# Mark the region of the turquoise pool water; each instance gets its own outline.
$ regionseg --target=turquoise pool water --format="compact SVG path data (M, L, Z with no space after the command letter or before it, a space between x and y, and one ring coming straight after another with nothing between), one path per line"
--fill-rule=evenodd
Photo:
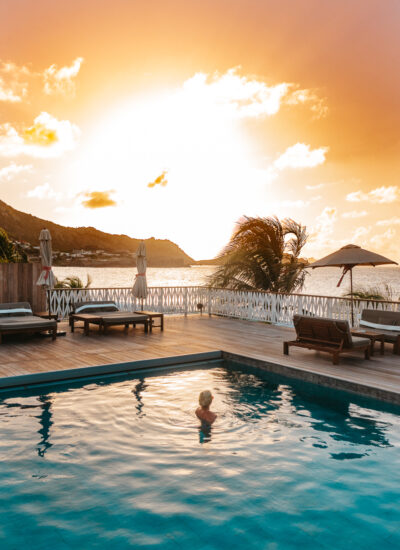
M45 386L29 391L0 394L0 549L160 549L337 549L400 549L400 418L396 409L336 392L275 377L247 368L220 364L203 367L91 380L60 386ZM198 392L210 388L215 396L214 407L219 417L210 431L202 430L194 414Z

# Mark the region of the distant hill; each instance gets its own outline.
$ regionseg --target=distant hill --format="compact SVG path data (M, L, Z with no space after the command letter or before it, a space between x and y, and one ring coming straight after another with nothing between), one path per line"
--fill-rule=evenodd
M63 226L14 209L0 200L0 227L4 228L12 239L21 242L25 242L37 247L39 243L39 234L42 228L46 228L50 230L52 237L53 250L67 253L62 256L64 261L58 259L57 264L76 265L136 265L132 254L137 250L140 240L124 235L111 234L100 231L92 227L83 227L75 228ZM148 266L159 267L178 267L192 265L195 261L172 241L152 238L145 240L148 262ZM106 252L97 259L95 253L92 258L73 258L69 256L76 249L95 252L99 250Z

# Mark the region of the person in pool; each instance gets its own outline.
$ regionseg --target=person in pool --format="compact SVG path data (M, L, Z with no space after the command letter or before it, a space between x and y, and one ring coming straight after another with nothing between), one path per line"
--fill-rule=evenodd
M206 423L210 425L217 419L217 415L210 410L210 406L212 402L213 398L212 394L209 390L205 390L200 393L199 397L199 401L200 407L197 408L195 414L201 421Z

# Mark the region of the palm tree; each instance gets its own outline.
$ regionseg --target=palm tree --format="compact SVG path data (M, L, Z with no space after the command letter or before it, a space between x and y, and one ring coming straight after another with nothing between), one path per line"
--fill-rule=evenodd
M353 289L353 293L349 292L345 293L343 296L361 300L375 300L392 301L396 301L394 289L388 284L383 284L385 285L366 288L364 287L360 287L356 289Z
M243 221L239 222L237 228L230 241L218 257L222 263L215 273L209 277L208 284L211 287L227 288L237 290L260 290L276 292L290 292L302 288L306 274L304 270L305 262L300 260L299 255L307 239L306 227L288 218L281 221L276 217L245 217Z
M89 274L87 274L87 281L85 287L81 279L77 276L70 276L64 279L65 280L60 280L56 278L56 282L54 286L54 288L78 289L83 288L87 289L91 284L92 282L91 278Z

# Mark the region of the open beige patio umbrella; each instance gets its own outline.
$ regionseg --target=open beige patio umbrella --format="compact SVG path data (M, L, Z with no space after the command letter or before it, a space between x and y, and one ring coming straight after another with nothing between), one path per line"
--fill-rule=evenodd
M307 266L312 268L325 267L338 267L343 268L343 272L337 285L339 287L346 273L350 272L351 315L352 325L354 327L354 313L353 290L353 284L352 269L356 266L374 266L388 264L396 264L398 263L378 254L367 250L353 244L349 244L313 263Z
M36 284L46 289L53 288L56 280L54 275L52 271L52 242L51 235L48 229L42 229L39 236L40 247L40 251L42 266L42 270ZM48 301L49 313L51 313L50 308L50 300Z
M136 253L136 259L137 269L138 273L136 275L135 280L132 291L133 296L141 299L142 311L143 309L143 300L146 299L148 291L147 289L146 270L147 267L146 250L144 242L142 240Z

